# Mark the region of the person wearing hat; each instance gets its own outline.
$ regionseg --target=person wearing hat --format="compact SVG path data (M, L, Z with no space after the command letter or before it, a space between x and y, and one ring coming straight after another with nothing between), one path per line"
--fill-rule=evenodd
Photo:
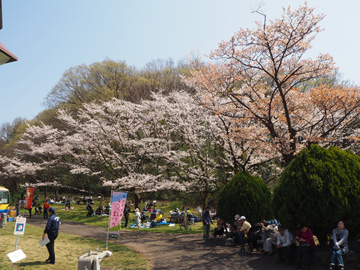
M44 240L46 234L47 234L50 241L46 246L48 250L49 256L49 257L46 261L46 263L55 264L55 257L54 244L55 240L58 236L59 226L60 222L60 218L55 214L55 210L53 206L49 208L49 213L50 217L49 218L42 237L42 240Z
M241 226L238 230L239 234L239 242L241 245L246 234L248 234L248 233L252 226L251 225L248 221L247 221L245 216L241 216L239 220L240 220Z
M240 215L238 214L236 214L234 218L235 218L234 225L233 223L234 228L238 229L236 228L241 228L242 224L240 221Z
M295 243L294 237L293 236L284 226L280 224L278 227L277 237L277 241L276 246L278 250L278 261L276 262L285 262L284 258L284 254L288 264L292 264L292 252L293 246Z

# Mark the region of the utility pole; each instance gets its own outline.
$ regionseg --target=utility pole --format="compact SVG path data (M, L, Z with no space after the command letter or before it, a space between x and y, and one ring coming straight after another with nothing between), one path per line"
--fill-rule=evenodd
M0 0L0 30L1 30L3 26L2 19L2 0Z

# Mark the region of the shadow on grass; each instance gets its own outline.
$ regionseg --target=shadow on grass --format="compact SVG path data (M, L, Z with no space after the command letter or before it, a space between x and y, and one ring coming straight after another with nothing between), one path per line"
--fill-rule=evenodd
M34 261L32 262L24 262L15 264L15 265L24 267L27 266L43 265L47 264L43 261Z

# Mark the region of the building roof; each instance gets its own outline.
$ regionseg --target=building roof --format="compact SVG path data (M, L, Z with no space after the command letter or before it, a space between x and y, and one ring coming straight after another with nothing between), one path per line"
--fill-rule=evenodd
M13 54L12 54L10 50L8 50L0 41L0 65L3 64L13 62L18 60L18 58Z

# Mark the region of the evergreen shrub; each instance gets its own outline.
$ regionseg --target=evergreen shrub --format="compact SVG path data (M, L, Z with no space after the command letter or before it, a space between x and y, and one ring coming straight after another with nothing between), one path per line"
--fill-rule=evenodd
M331 230L335 228L338 220L344 220L348 229L352 232L357 232L360 228L360 157L347 150L346 151L333 147L326 149L317 145L313 145L308 148L302 150L283 172L273 193L272 209L278 220L288 227L294 230L298 222L301 222L312 229L313 233L318 236L320 241L326 241L326 235L331 234Z
M239 172L229 181L219 193L218 200L217 212L220 217L231 224L233 224L235 215L239 214L240 216L244 215L251 224L259 222L263 219L269 218L270 214L270 210L271 194L269 189L265 183L260 178L249 173L245 173Z

